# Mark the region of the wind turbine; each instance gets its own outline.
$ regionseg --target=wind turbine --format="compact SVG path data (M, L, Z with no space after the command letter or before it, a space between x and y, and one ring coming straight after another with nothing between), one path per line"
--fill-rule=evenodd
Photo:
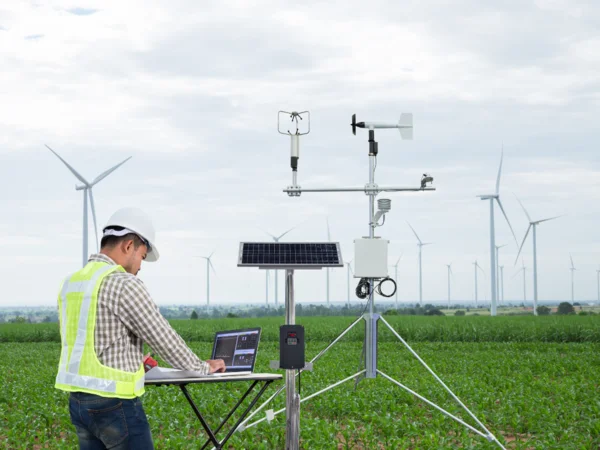
M571 292L572 304L574 301L574 272L576 271L571 254L570 253L571 267L570 269L571 273Z
M275 270L275 297L274 295L275 303L275 308L278 308L278 270ZM274 242L279 242L280 239L295 228L294 227L277 236L275 236L267 232L266 233L272 238ZM268 299L269 273L269 269L266 272L266 282L267 290L266 294L267 306L268 304Z
M452 270L451 267L452 263L445 265L447 266L448 274L448 309L450 309L451 290L451 286L450 279L452 274Z
M353 271L351 267L352 260L348 261L350 262L345 263L347 266L347 302L348 310L350 307L350 273L352 272L353 275Z
M396 285L395 302L395 306L397 310L398 308L398 282L399 284L398 275L398 265L403 255L402 253L396 262L392 267L396 268L395 269L395 279L397 286Z
M475 290L475 307L478 308L478 269L482 271L485 275L485 273L481 267L478 263L478 261L477 260L472 263L474 266L474 270Z
M419 305L423 307L422 298L422 247L431 244L430 242L423 243L420 239L416 232L411 225L407 221L407 223L413 232L416 237L418 241L419 253Z
M496 291L497 295L498 303L501 304L500 290L500 285L501 283L499 282L500 278L499 256L499 249L504 247L508 244L504 244L499 246L495 244L496 264L496 271L497 287Z
M522 270L523 274L523 298L524 296L523 304L525 304L526 300L526 267L524 263L524 260L522 260L522 268L517 271L513 276L511 279L515 278Z
M515 241L518 245L516 237L500 200L500 193L499 195L501 174L503 161L503 152L502 150L500 163L496 183L496 189L494 194L479 195L478 197L482 200L490 200L490 268L491 290L491 316L496 316L497 300L496 294L497 292L496 281L495 255L496 251L495 244L494 204L494 200L497 202L508 224Z
M552 220L562 216L556 216L535 221L533 221L522 203L517 197L518 201L526 215L529 222L529 225L526 232L521 245L516 259L515 260L515 264L518 259L530 230L533 228L533 275L534 297L533 301L534 315L537 315L538 290L537 285L537 240L536 235L537 225L543 222Z
M105 171L100 174L91 182L89 182L70 165L56 152L46 144L44 145L61 160L64 164L83 185L76 185L76 190L83 190L83 246L82 250L83 262L83 266L86 265L89 257L88 250L88 194L89 196L94 225L94 229L96 238L96 246L98 251L98 234L95 207L92 188L132 157L128 157L120 163Z
M206 301L207 313L207 315L209 311L210 295L210 273L209 268L213 268L212 269L216 276L216 272L213 265L211 261L211 257L213 256L214 252L214 250L208 257L202 256L198 256L201 258L205 259L207 263L206 266L207 288Z

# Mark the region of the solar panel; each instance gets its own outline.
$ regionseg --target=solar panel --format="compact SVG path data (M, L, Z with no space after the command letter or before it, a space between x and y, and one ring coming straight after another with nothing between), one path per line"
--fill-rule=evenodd
M240 246L238 266L259 267L269 269L274 268L285 269L283 268L296 269L319 269L323 267L343 267L343 263L340 250L339 243L335 242L305 242L301 243L263 242L241 242Z

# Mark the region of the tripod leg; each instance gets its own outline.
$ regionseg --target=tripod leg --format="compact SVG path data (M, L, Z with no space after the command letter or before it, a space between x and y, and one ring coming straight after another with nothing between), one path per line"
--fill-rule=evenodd
M299 403L302 403L336 387L348 381L353 379L362 374L364 374L365 370L361 370L353 375L337 382L321 390L301 399ZM244 429L248 429L268 419L264 418L264 417L249 425L245 426ZM274 412L273 417L285 411L286 407Z
M309 363L314 363L319 359L332 347L345 335L356 325L363 319L363 315L357 319L350 325L333 341L323 350L316 355ZM254 411L250 414L238 428L240 431L246 428L246 424L259 412L277 396L285 389L285 385L277 389L275 393L273 394ZM300 372L302 372L306 369L301 369ZM261 421L266 419L263 418Z
M504 449L502 445L495 437L485 426L448 387L409 345L382 316L380 319L390 330L404 345L415 357L445 389L454 399L473 419L487 434L486 439L495 441L500 447Z

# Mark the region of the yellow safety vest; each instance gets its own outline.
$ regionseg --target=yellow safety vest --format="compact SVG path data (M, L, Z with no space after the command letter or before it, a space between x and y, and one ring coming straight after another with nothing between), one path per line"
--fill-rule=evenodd
M99 288L104 278L115 271L126 272L121 266L108 264L103 262L89 262L83 269L67 277L63 284L58 299L62 348L55 388L71 392L84 392L99 395L104 397L133 398L140 396L144 393L144 371L142 363L137 372L133 373L112 368L104 365L98 360L95 350L94 339Z

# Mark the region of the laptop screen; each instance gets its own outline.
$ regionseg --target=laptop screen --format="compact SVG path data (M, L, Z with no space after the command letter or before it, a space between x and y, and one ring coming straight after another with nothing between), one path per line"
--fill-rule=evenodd
M255 364L261 329L262 328L252 328L240 330L222 331L216 333L213 348L212 359L223 359L225 363L227 372L244 371L253 371Z

